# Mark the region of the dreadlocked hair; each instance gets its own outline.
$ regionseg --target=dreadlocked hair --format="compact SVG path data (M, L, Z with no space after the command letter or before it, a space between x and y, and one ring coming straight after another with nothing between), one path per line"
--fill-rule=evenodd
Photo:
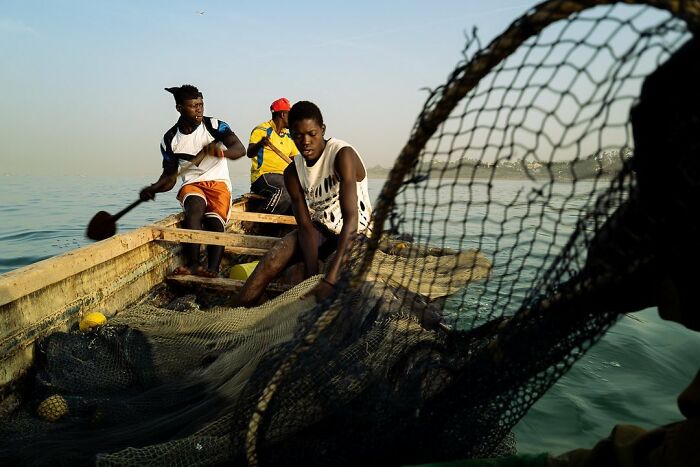
M187 100L196 99L202 97L202 93L194 86L189 84L185 84L179 87L175 87L165 88L165 90L171 93L174 97L177 104L181 104Z

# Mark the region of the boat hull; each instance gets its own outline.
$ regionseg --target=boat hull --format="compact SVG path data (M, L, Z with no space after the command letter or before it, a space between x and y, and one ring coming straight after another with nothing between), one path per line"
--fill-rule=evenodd
M156 285L162 283L169 271L181 264L180 244L156 240L156 234L151 227L143 227L10 272L0 276L0 413L10 411L15 404L14 392L17 384L31 367L34 357L34 342L56 331L66 330L75 325L83 315L93 311L99 311L108 317L138 300ZM177 226L182 215L173 215L155 224L165 228Z

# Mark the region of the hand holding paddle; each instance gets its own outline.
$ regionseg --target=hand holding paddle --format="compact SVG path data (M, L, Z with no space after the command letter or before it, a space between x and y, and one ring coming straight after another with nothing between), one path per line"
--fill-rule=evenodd
M211 143L205 147L190 161L175 174L167 175L163 173L158 181L154 184L141 190L139 194L139 199L133 202L128 206L114 215L112 215L105 211L98 212L91 220L88 225L86 232L86 236L90 239L98 241L103 240L112 236L116 233L116 221L128 212L144 201L155 199L155 193L161 191L159 188L165 186L170 186L166 191L171 189L179 175L184 171L200 163L206 155L210 155L219 157L223 157L223 151L217 143Z
M261 144L265 147L269 148L271 150L276 154L288 164L292 162L292 160L274 145L267 136L264 136L261 140Z

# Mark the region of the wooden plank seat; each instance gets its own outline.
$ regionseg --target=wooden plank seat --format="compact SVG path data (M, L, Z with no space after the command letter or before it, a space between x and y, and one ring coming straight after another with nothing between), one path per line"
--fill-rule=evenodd
M245 281L226 278L208 278L192 275L170 275L165 279L168 283L191 287L199 287L214 291L231 293L239 291L245 283ZM281 284L272 282L266 288L267 292L281 293L290 289L293 286L289 284Z
M280 239L276 237L256 236L223 232L213 232L201 230L187 229L168 227L164 227L153 225L148 227L150 227L156 240L166 241L180 243L194 243L210 245L219 245L223 246L232 253L247 254L251 251L267 251Z
M239 221L243 221L263 223L281 224L290 225L296 225L296 221L294 217L295 216L274 214L248 212L242 211L238 212L234 211L232 214L232 220Z
M150 226L154 240L176 243L193 243L225 246L225 252L242 255L263 256L280 238L260 236L186 229L154 225ZM225 292L236 292L241 289L245 281L219 277L209 278L193 275L168 275L165 280L170 284L197 288L198 287L214 291ZM285 270L276 281L269 284L266 288L266 292L279 293L284 292L303 279L303 267L300 263ZM302 269L298 271L300 265Z
M251 210L256 201L261 201L266 199L265 197L254 193L246 193L235 199L232 203L231 221L241 221L290 225L296 225L296 221L294 217L295 216L254 212Z

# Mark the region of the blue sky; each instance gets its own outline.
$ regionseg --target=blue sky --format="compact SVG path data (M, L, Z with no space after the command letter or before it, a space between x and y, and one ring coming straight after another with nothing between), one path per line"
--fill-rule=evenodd
M390 166L408 137L412 125L427 95L421 88L441 85L460 58L466 32L477 26L482 42L487 43L536 2L510 1L486 2L474 0L436 1L325 1L246 3L213 0L157 1L4 0L0 16L0 86L4 89L0 133L1 174L88 175L153 175L155 180L161 170L158 146L162 133L178 119L172 99L162 88L191 82L200 88L205 95L205 113L226 120L247 146L249 133L256 124L269 118L269 102L283 95L292 101L311 100L320 106L328 127L327 135L347 140L359 150L369 166ZM246 176L249 161L230 162L232 176Z

